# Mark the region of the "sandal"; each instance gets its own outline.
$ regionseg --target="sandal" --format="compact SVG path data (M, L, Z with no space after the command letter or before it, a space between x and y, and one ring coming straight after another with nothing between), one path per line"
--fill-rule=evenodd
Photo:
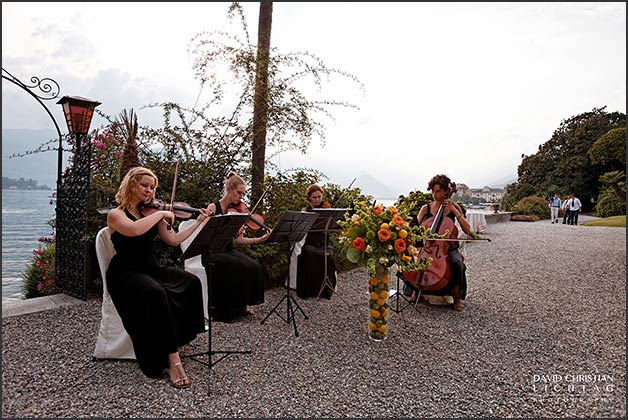
M186 388L190 388L191 384L187 376L186 377L185 375L180 378L173 381L171 378L170 383L173 387L181 389ZM181 372L182 370L182 364L183 363L179 362L175 364L169 369L177 368L177 371ZM180 369L177 367L181 366L181 368Z

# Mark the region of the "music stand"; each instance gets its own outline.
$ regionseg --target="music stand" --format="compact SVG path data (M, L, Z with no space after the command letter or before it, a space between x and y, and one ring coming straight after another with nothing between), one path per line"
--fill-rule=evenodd
M320 297L326 286L333 291L335 291L334 287L329 278L328 271L328 266L327 262L328 258L327 248L328 236L328 232L337 232L343 230L337 223L338 220L344 219L344 214L349 209L343 208L316 208L311 211L318 214L318 218L312 226L309 232L324 232L324 274L323 281L317 297ZM348 306L349 306L342 297L339 298Z
M396 298L396 306L390 309L396 313L400 313L404 311L407 307L412 306L415 311L419 312L417 305L420 299L422 291L420 287L416 288L407 283L403 277L403 272L397 271L396 275L397 279L397 288L395 292ZM400 289L400 280L403 280L404 284L406 284L415 292L417 292L417 294L414 301L411 301ZM400 308L399 301L399 296L401 296L406 302L404 306ZM394 297L391 294L390 298Z
M267 239L265 243L278 243L288 241L292 243L290 250L291 255L296 243L302 240L318 216L314 213L308 212L286 211L282 216L277 225ZM293 322L295 334L298 338L298 333L295 313L297 308L301 312L305 319L309 318L290 293L289 276L289 270L285 284L286 293L261 322L262 325L269 317L272 313L276 314L287 323ZM287 302L287 316L285 318L276 310L285 299ZM296 308L292 307L293 303Z
M211 281L214 262L213 261L213 253L217 251L223 251L229 246L237 235L239 230L248 219L248 214L230 213L228 214L212 216L206 223L183 254L180 256L181 261L201 254L206 251L209 253L209 269L206 270L207 276L208 308L208 312L210 318L207 331L208 337L208 350L204 352L180 356L183 358L189 358L207 366L208 366L208 395L210 395L211 377L211 367L231 354L250 354L251 350L243 351L213 351L211 335L212 327L211 315L212 299L212 286ZM218 354L223 355L217 360L212 363L211 356ZM207 362L197 359L200 355L207 355Z

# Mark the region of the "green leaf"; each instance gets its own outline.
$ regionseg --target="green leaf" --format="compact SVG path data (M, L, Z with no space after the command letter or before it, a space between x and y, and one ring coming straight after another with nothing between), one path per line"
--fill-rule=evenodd
M352 247L351 247L347 249L346 255L348 260L353 263L359 263L361 254L356 250Z

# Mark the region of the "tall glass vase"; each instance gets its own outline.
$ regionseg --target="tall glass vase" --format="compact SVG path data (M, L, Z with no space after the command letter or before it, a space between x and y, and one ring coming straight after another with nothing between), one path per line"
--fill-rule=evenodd
M390 313L388 300L389 294L390 269L380 264L376 264L376 271L375 275L369 278L369 320L368 325L369 337L375 341L381 341L387 338L388 332L388 322Z

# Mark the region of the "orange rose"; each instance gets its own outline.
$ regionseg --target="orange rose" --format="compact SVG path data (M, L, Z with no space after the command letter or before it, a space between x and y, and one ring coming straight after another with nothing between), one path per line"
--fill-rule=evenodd
M399 226L403 226L405 225L405 221L404 220L401 216L397 215L395 215L392 219L391 223Z
M406 247L406 242L402 239L396 239L394 243L394 247L397 253L402 253L405 251Z
M378 232L378 237L380 241L381 242L385 242L391 239L391 233L389 230L385 229L380 229Z
M357 237L353 242L353 246L356 251L360 252L364 250L366 245L365 246L365 242L363 238Z
M381 205L377 205L373 207L373 214L377 215L377 216L381 215L383 210Z
M398 212L398 210L393 206L389 206L387 209L393 214L397 214Z

